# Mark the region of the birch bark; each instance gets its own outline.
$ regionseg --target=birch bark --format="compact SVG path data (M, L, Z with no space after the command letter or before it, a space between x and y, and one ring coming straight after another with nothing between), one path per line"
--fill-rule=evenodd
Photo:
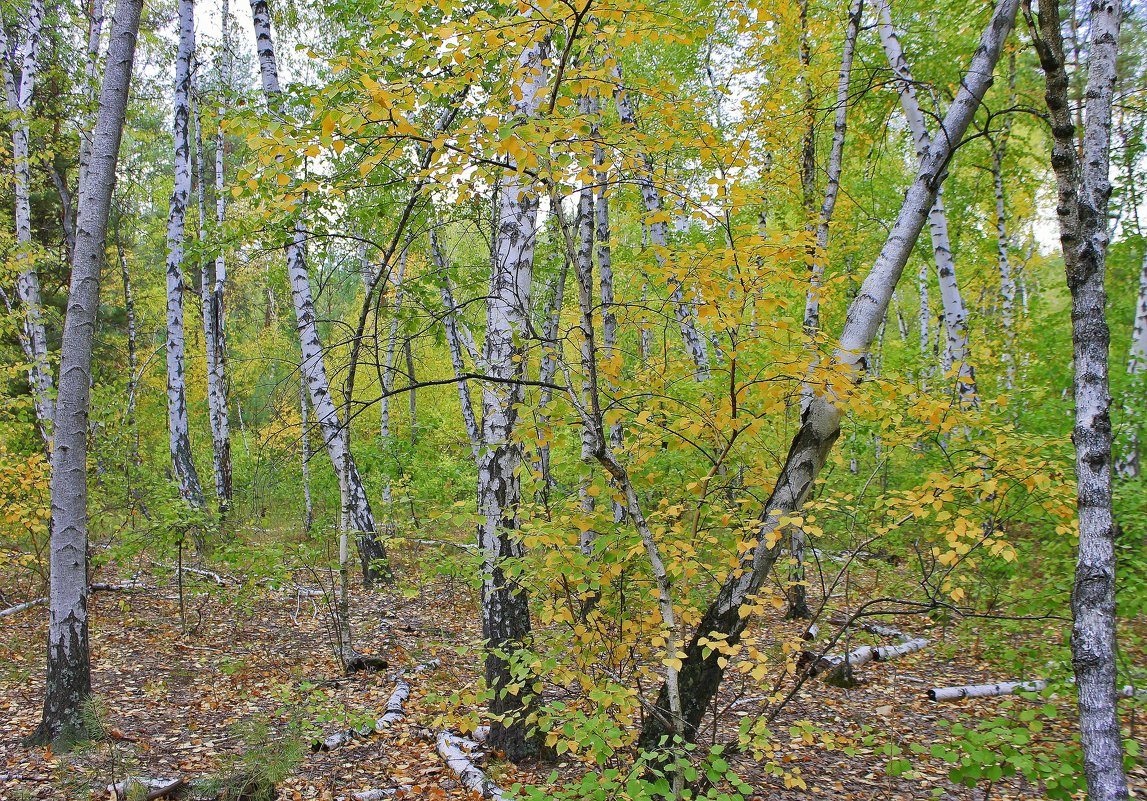
M1147 250L1145 250L1142 262L1136 314L1129 353L1127 370L1131 377L1129 389L1130 401L1124 403L1124 417L1130 429L1129 433L1126 453L1121 457L1117 465L1118 476L1127 479L1138 477L1140 470L1140 446L1139 431L1142 424L1142 399L1147 377Z
M820 330L820 293L823 283L831 221L839 191L847 124L847 114L852 65L860 22L863 0L853 0L850 7L838 79L832 143L828 161L826 190L820 210L811 265L810 287L807 292L804 325L805 334L813 341ZM794 525L791 530L791 555L794 565L790 578L789 607L786 614L790 619L805 619L813 617L807 601L804 559L807 538L803 528ZM812 88L810 83L807 90L807 102L810 118L802 166L806 211L810 208L815 187L815 141L812 114ZM802 29L801 60L807 70L810 66L810 48L807 38L807 2L801 5ZM807 386L804 394L806 403L813 390Z
M391 576L384 545L376 535L375 520L366 491L349 447L348 431L340 420L331 392L325 367L307 266L305 248L307 236L302 221L296 221L293 232L286 245L287 264L301 350L300 370L308 388L312 407L323 436L325 446L339 481L342 512L339 520L357 532L356 541L361 562L364 586L371 588L377 580L387 581ZM252 0L251 7L262 87L268 104L272 106L281 93L267 0Z
M815 395L802 415L801 426L794 438L769 500L765 503L760 524L743 545L741 563L726 579L699 623L688 646L680 676L685 736L695 738L702 718L718 688L724 672L718 651L706 647L713 634L730 643L738 642L749 618L741 613L745 604L763 585L779 555L781 531L790 516L799 513L840 432L841 411L849 390ZM943 123L942 132L927 150L885 243L850 308L830 366L857 382L864 377L867 357L889 305L895 287L931 209L956 144L962 138L992 80L993 71L1014 21L1018 0L1000 0ZM653 749L669 731L656 715L647 716L637 744L643 749ZM669 701L664 687L655 704L658 709L667 709Z
M167 301L166 360L169 449L173 473L182 499L196 509L205 509L203 492L193 459L190 441L185 376L184 304L185 286L183 268L187 204L190 198L191 183L190 122L191 66L195 44L193 0L178 0L179 43L176 56L174 106L174 185L169 207L167 226L167 257L166 261ZM197 547L202 547L202 540L197 540Z
M17 279L16 290L23 316L20 343L28 363L28 374L37 424L46 452L52 447L53 383L48 357L45 323L31 227L30 124L28 117L37 74L36 62L45 10L43 0L33 0L29 5L23 31L16 42L14 55L9 57L10 47L7 32L0 24L0 50L3 60L3 74L8 110L15 118L12 124L13 191L15 203Z
M1122 801L1129 797L1119 720L1116 709L1117 648L1115 618L1115 535L1112 508L1112 438L1108 368L1109 332L1106 320L1105 261L1109 239L1108 217L1111 117L1122 9L1119 2L1100 0L1091 4L1081 151L1077 151L1077 130L1072 121L1058 4L1045 1L1039 4L1038 27L1030 18L1030 6L1024 4L1046 80L1046 98L1053 138L1051 162L1057 181L1057 210L1067 282L1072 298L1075 422L1072 438L1076 452L1079 543L1072 599L1072 662L1076 680L1084 773L1091 801Z
M681 283L668 263L668 224L665 218L663 198L653 181L654 167L652 157L647 153L642 153L637 179L641 194L643 206L648 217L649 244L653 250L659 269L667 278L670 294L670 299L687 351L695 366L695 376L698 381L707 381L711 374L710 361L705 341L698 331L693 307L687 300ZM636 113L632 103L625 91L619 66L614 66L615 87L614 102L621 123L635 131L637 126ZM648 343L643 332L642 344L646 354Z
M524 401L524 387L514 381L525 376L524 341L528 333L538 201L537 193L513 167L503 174L499 191L498 216L490 289L486 306L486 338L483 357L491 375L506 382L488 382L482 387L482 447L478 461L478 540L482 555L482 627L486 647L485 676L488 689L493 693L489 706L494 719L489 743L512 760L520 760L533 751L524 717L530 703L526 688L515 691L512 658L530 632L529 598L524 588L504 569L504 559L523 556L517 512L522 494L517 470L522 456L520 444L514 441L519 405ZM548 40L531 42L520 54L515 71L511 107L516 118L530 118L538 113L546 90Z
M942 197L939 192L929 214L929 227L943 307L948 350L952 360L953 369L957 369L957 390L961 405L965 407L975 406L976 400L975 372L969 356L967 325L967 313L958 284ZM891 10L888 0L876 0L881 42L893 71L902 108L910 128L918 158L923 158L930 144L930 135L920 106L911 72L891 18Z
M432 260L441 277L441 288L440 292L445 311L443 318L443 324L450 353L452 365L456 376L461 376L466 371L463 353L464 343L461 324L458 318L458 308L454 300L449 277L449 266L443 253L435 230L431 229L429 234ZM476 464L480 453L481 433L474 410L467 381L459 380L458 387L461 413Z
M88 173L80 189L76 247L63 332L50 491L52 514L47 679L42 721L30 740L42 743L66 739L82 732L84 703L90 692L90 658L88 646L87 571L88 516L87 511L87 442L92 350L98 302L100 272L105 250L108 219L142 8L142 0L119 0L116 6Z
M227 362L224 293L227 275L224 241L224 227L226 218L225 137L221 123L224 118L225 107L221 102L218 108L218 126L215 138L214 169L215 209L215 244L217 251L212 272L209 261L204 261L202 272L202 297L207 373L208 406L213 445L213 466L216 494L222 515L229 509L233 495L233 482L227 385ZM222 47L219 69L223 92L230 86L231 75L229 23L230 14L229 0L222 0ZM200 167L201 183L205 175Z

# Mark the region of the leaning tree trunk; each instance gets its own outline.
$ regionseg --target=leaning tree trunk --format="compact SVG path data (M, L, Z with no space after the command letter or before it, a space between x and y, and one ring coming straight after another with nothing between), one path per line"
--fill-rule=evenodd
M37 425L47 453L51 451L53 410L51 369L49 365L46 334L40 287L32 238L30 154L30 111L37 70L36 60L45 10L43 0L32 0L28 8L25 28L15 45L15 53L5 62L3 74L8 110L15 118L12 123L12 142L13 192L15 201L16 265L17 271L16 290L23 316L19 340L28 363L28 373ZM0 29L0 47L7 56L10 47L6 30Z
M1117 473L1122 478L1128 479L1137 477L1140 472L1140 448L1139 431L1142 421L1142 406L1147 374L1147 248L1145 250L1142 262L1137 305L1127 369L1131 377L1128 392L1129 400L1124 403L1124 419L1129 430L1126 451L1117 462Z
M300 372L307 384L312 405L340 486L344 514L339 518L359 534L356 539L361 561L364 585L371 588L378 580L388 581L391 576L384 545L376 535L376 525L367 494L349 446L347 431L340 420L333 400L323 358L323 351L318 329L305 254L306 234L302 221L297 221L286 245L287 264L301 350ZM251 4L261 81L268 105L273 105L281 93L267 0L252 0Z
M1082 155L1077 151L1076 128L1072 121L1058 4L1040 2L1038 26L1032 25L1037 50L1046 80L1046 98L1053 137L1051 161L1057 182L1057 212L1068 287L1072 298L1075 422L1072 438L1076 452L1079 543L1073 591L1072 662L1078 691L1081 743L1088 796L1092 801L1121 801L1129 797L1116 699L1117 664L1114 529L1112 509L1112 437L1108 370L1109 332L1106 320L1105 261L1109 238L1107 212L1111 187L1109 176L1111 114L1122 5L1108 0L1091 4Z
M814 396L803 413L801 423L762 515L760 524L743 545L742 562L724 581L717 596L703 615L687 648L680 678L685 734L693 739L724 675L722 653L707 646L713 640L737 643L750 617L744 613L746 602L761 589L780 553L781 527L786 520L801 509L840 432L842 409L850 389L842 389ZM884 318L893 293L942 182L956 143L962 138L992 80L992 73L1014 21L1018 0L1000 0L938 135L921 161L916 179L908 190L898 216L874 264L851 307L829 367L851 378L848 388L863 377L870 347ZM669 733L657 715L648 715L639 738L639 747L654 748ZM655 704L662 712L669 707L664 687Z
M957 371L957 390L961 405L967 407L975 405L977 397L974 367L970 362L967 327L967 312L958 284L946 217L941 194L939 192L929 215L929 227L944 313L948 355ZM920 106L910 69L891 18L891 12L888 0L877 0L880 39L893 71L902 108L910 128L918 158L923 158L929 146L930 138L923 111Z
M92 348L98 304L99 280L106 242L107 226L143 0L119 0L116 5L88 173L80 189L76 247L63 332L50 491L52 515L47 680L42 722L31 740L42 743L66 739L82 732L84 704L90 692L87 603L87 442Z
M705 341L698 330L696 318L692 305L686 299L682 285L668 265L668 224L664 216L662 195L653 181L654 167L652 156L644 152L639 155L640 162L637 179L641 194L643 207L648 217L649 244L653 250L660 272L667 277L670 293L670 298L686 348L695 366L695 376L698 381L706 381L710 376L710 361ZM616 84L614 95L615 106L621 123L632 130L637 128L636 114L632 101L624 90L619 66L615 66L613 71ZM648 343L643 332L642 339L644 355L648 353Z
M526 716L531 705L528 686L515 690L511 656L529 635L531 629L527 592L505 569L504 560L523 556L517 512L522 495L518 470L523 455L520 443L514 441L519 406L524 402L523 379L526 365L524 343L529 329L538 195L513 167L501 177L498 220L489 296L486 305L486 338L483 357L491 375L501 381L485 383L482 392L482 446L478 460L478 541L483 555L481 600L483 637L486 642L485 675L487 687L491 691L490 710L495 718L489 743L515 762L529 755L536 748L527 734ZM546 90L548 40L529 44L517 60L511 106L515 116L536 116Z
M178 0L179 40L175 68L174 121L174 186L170 201L167 229L167 257L166 261L167 303L166 357L169 449L174 476L182 499L196 509L205 509L204 496L191 451L185 377L184 303L185 286L183 268L186 212L191 190L190 118L191 66L195 43L194 20L194 5L192 0ZM197 539L197 547L202 547L202 541Z

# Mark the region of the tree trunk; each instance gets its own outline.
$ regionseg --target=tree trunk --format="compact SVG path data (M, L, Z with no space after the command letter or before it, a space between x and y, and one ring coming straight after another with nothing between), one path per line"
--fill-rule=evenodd
M25 28L15 43L15 53L9 59L3 74L8 110L15 118L12 123L12 156L16 238L16 291L23 314L20 343L28 363L28 373L37 425L47 453L51 451L53 410L51 369L48 360L47 342L39 281L36 266L31 224L30 125L28 118L37 72L36 62L45 10L42 0L32 0L28 8ZM0 30L0 46L6 54L10 51L7 30ZM14 73L17 64L20 73Z
M831 221L839 191L847 123L847 114L852 65L862 8L862 0L853 0L850 7L837 88L833 138L829 158L826 189L820 211L810 268L811 273L803 323L805 335L809 338L815 364L815 340L820 328L820 293L823 283ZM806 213L810 218L815 190L815 120L813 104L813 90L807 73L810 67L811 49L808 41L807 0L801 4L801 34L800 57L806 72L806 112L809 117L802 160L802 184ZM804 558L807 541L806 533L801 526L792 526L790 530L791 553L793 568L790 575L789 605L785 616L790 619L809 619L813 615L808 605ZM815 388L806 385L803 392L806 403Z
M743 543L741 564L725 579L715 600L704 613L687 648L680 678L686 736L695 738L702 718L718 688L724 672L718 651L706 648L712 635L724 635L725 642L737 643L749 619L741 613L747 600L762 587L780 553L781 531L789 516L799 513L840 432L841 408L848 398L846 389L843 397L835 392L815 395L802 415L801 426L793 440L769 500L765 503L760 525ZM918 175L908 190L898 216L872 268L850 308L830 368L840 370L855 383L864 376L868 352L885 315L893 293L946 172L954 147L961 139L991 83L993 70L1013 23L1018 0L1000 0L945 119L942 130L921 161ZM647 717L637 744L644 749L653 748L668 732L656 714ZM663 687L655 706L665 711L669 700Z
M1121 4L1108 0L1091 4L1082 157L1076 149L1076 129L1072 122L1058 5L1040 2L1036 47L1046 79L1046 98L1053 137L1051 161L1057 180L1057 212L1068 287L1072 298L1075 422L1072 438L1076 451L1079 545L1073 592L1072 662L1078 690L1081 743L1088 796L1093 801L1120 801L1129 797L1116 699L1115 551L1112 509L1112 438L1108 368L1109 332L1106 320L1105 261L1109 238L1107 212L1111 187L1109 176L1111 113L1121 17Z
M1142 401L1147 375L1147 248L1145 250L1142 262L1137 305L1127 369L1131 377L1128 389L1129 400L1124 402L1123 408L1125 421L1129 430L1126 451L1117 463L1117 474L1122 478L1128 479L1137 477L1140 472L1140 450L1139 431L1142 421L1141 413Z
M516 762L535 751L524 719L532 702L529 684L514 675L513 656L531 632L528 598L525 588L504 570L503 560L523 556L517 512L522 497L518 470L522 455L521 444L514 441L519 406L524 400L524 386L513 381L524 377L526 364L524 343L530 324L531 295L538 196L513 166L502 175L492 275L486 307L486 339L483 358L491 375L512 383L488 382L483 386L482 448L478 460L478 541L483 554L481 599L483 637L486 642L485 679L491 693L490 711L495 718L490 739L491 745ZM546 90L548 41L531 43L518 58L511 104L514 115L536 116Z
M408 252L405 247L399 255L397 266L392 284L394 296L382 375L382 390L380 404L380 432L383 455L393 454L393 446L390 422L390 394L393 390L396 371L394 365L398 340L399 318L403 302L403 288ZM393 521L391 481L388 476L385 480L383 490L383 501L388 518ZM394 528L393 522L384 523L387 534L393 534Z
M977 393L974 368L970 361L968 348L967 313L958 284L941 192L937 196L929 215L929 227L944 313L944 319L952 365L957 371L957 389L961 405L967 407L975 405ZM880 39L895 76L897 89L903 110L911 131L918 158L923 158L930 144L930 136L917 96L914 82L891 18L889 0L877 0Z
M226 216L225 137L221 123L224 118L225 105L218 106L219 127L216 131L214 161L215 212L215 245L217 249L213 273L206 259L203 265L202 297L207 373L208 406L213 445L213 469L216 493L221 515L225 515L233 499L233 482L227 385L224 293L226 282L226 259L224 241L224 228ZM229 1L222 0L222 45L220 75L223 87L230 86ZM201 184L206 177L200 167Z
M441 296L445 311L443 318L443 324L455 374L459 376L466 372L463 351L464 346L462 328L457 316L458 310L453 298L450 282L448 265L439 243L436 230L432 228L429 234L432 259L436 268L441 274ZM476 463L479 457L481 434L470 396L468 382L463 380L458 382L458 386L461 414Z
M291 284L301 350L300 371L307 384L312 405L339 483L345 522L357 532L356 540L362 568L364 586L370 588L378 581L390 581L391 575L384 545L377 537L374 517L365 489L349 446L349 433L340 420L333 400L323 358L305 254L306 233L302 221L296 221L293 233L286 245L288 274ZM252 0L251 4L261 81L268 104L272 105L281 92L271 30L271 23L267 0Z
M641 153L641 165L637 178L645 211L648 217L647 224L650 244L661 272L666 275L670 291L670 298L686 348L695 366L695 376L698 381L706 381L710 376L710 363L705 341L698 331L693 307L686 299L680 282L668 267L668 225L663 216L663 199L653 180L654 168L652 157L647 153ZM619 66L614 66L615 87L614 100L620 123L636 131L636 114L632 103L624 89ZM643 330L642 339L644 353L648 353L648 341Z
M304 502L304 510L303 531L305 535L310 533L314 520L313 504L310 481L310 463L311 453L309 438L309 429L307 387L305 380L300 377L300 394L299 398L301 426L300 438L301 446L301 473Z
M544 384L552 384L557 371L558 362L561 357L560 319L564 303L564 296L569 264L563 249L562 264L557 275L549 282L543 315L542 331L543 351L539 372L539 381ZM550 441L552 434L549 424L548 408L553 396L553 390L548 385L540 388L537 412L540 445L537 453L536 470L541 476L540 491L536 493L536 500L548 507L550 493L555 485L551 469L551 452Z
M194 21L194 5L192 0L178 0L179 40L175 68L174 121L174 183L167 224L167 321L166 356L169 448L174 476L182 499L196 509L205 509L203 492L193 459L190 441L185 376L184 300L185 286L183 271L186 212L191 190L190 117L191 65L195 44ZM203 540L197 539L197 548L202 548Z
M142 6L141 0L119 0L116 7L88 174L80 189L76 249L63 332L50 491L52 514L47 682L42 721L31 740L42 743L82 734L84 704L90 692L87 603L87 439L92 347L98 303L99 279L105 248L108 219Z

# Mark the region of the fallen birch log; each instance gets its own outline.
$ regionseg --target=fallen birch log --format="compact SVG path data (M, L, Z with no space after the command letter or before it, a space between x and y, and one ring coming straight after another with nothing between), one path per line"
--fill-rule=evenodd
M122 592L152 589L147 585L133 579L132 581L120 583L112 583L96 582L89 585L89 592ZM48 598L44 597L31 600L0 611L0 618L15 614L48 602Z
M1002 696L1022 692L1040 692L1048 686L1046 680L1031 680L1029 681L1011 681L988 684L933 688L927 691L928 697L934 701L948 701L969 698L978 698ZM1118 696L1123 698L1140 697L1147 697L1147 689L1137 688L1127 685L1118 690ZM1074 679L1069 679L1069 683L1074 683Z
M889 661L921 650L929 645L930 641L924 638L913 638L894 646L878 646L873 649L873 660L880 662Z
M503 801L503 791L479 768L475 764L471 755L479 744L471 740L453 735L445 731L440 731L436 737L437 752L447 765L457 776L464 789L469 792L479 794L482 798Z
M31 600L8 608L0 611L0 618L15 614L48 602L48 598L44 597Z
M403 678L405 670L399 674L395 688L388 700L385 713L372 724L366 724L354 729L346 729L332 734L321 740L312 743L312 751L329 751L347 744L357 738L365 738L381 732L405 718L405 704L409 697L411 690L410 684ZM416 667L411 673L417 674L436 667L439 663L439 659L434 659L429 662Z
M135 777L130 777L124 781L108 785L107 790L109 797L117 801L123 801L129 798L142 798L146 801L154 801L174 795L188 789L189 785L186 780L181 778L176 780Z
M894 627L859 619L853 620L835 614L830 620L833 625L856 628L880 636L900 639L904 641L909 640L913 637Z
M413 787L410 785L403 785L399 787L393 788L375 789L355 792L349 797L355 801L384 801L395 797L400 794L407 795L413 793ZM345 801L345 797L340 796L338 801Z
M949 687L939 687L928 690L928 697L934 701L942 701L957 700L965 698L977 698L1009 695L1020 691L1037 692L1043 690L1047 685L1046 681L1040 680L1031 681L1011 681L992 684L972 685Z

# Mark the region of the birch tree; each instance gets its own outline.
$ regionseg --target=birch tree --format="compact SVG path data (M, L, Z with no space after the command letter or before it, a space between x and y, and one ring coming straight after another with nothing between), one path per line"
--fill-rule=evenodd
M58 397L56 403L50 491L52 518L50 549L50 589L46 687L42 721L30 740L39 743L67 740L82 734L84 705L91 691L87 601L88 596L87 563L88 530L87 483L88 422L92 350L99 299L99 280L105 249L109 214L142 8L142 0L120 0L116 4L89 165L79 196L76 245L61 347Z
M169 206L167 226L167 257L166 262L167 304L166 353L169 449L174 477L183 500L197 509L205 508L204 496L194 462L190 442L185 375L184 297L185 287L183 268L187 204L190 198L191 178L190 106L191 102L191 65L195 44L193 0L178 0L179 41L175 65L174 118L174 184Z
M54 413L53 386L40 286L36 263L36 251L32 238L30 129L29 113L37 75L37 58L45 12L43 0L31 0L26 13L22 30L13 43L4 25L0 21L0 65L8 110L14 119L11 125L11 151L15 207L16 261L17 267L16 292L23 316L19 339L28 367L28 373L37 425L46 451L50 451L52 443L52 421Z
M215 135L214 169L216 255L213 262L205 259L203 263L201 288L207 376L208 411L212 436L213 470L216 494L221 513L226 513L232 500L233 488L226 364L227 360L224 294L227 278L226 255L223 238L226 217L225 138L223 127L220 123ZM228 0L223 0L221 16L222 40L219 69L222 93L231 86L231 65L229 25L230 13ZM224 119L225 107L221 101L217 111L219 123ZM204 175L201 167L200 180L202 185Z
M529 704L528 687L515 688L513 657L531 631L527 591L505 569L504 560L523 556L517 515L522 493L518 472L523 450L514 437L520 404L524 401L524 342L529 329L538 195L513 164L501 177L490 289L486 305L486 335L482 358L494 380L484 383L482 394L481 450L478 459L478 540L482 555L482 632L486 643L485 680L492 695L489 706L494 719L489 743L515 761L531 753L524 714ZM549 38L532 41L518 57L511 90L511 112L518 121L537 115L545 94Z
M1127 479L1138 477L1140 470L1140 448L1139 431L1142 421L1140 399L1144 390L1147 373L1147 249L1145 249L1141 267L1136 314L1133 326L1132 339L1128 360L1127 370L1131 378L1129 390L1130 402L1124 404L1124 417L1129 428L1127 448L1117 465L1118 476Z
M850 6L838 77L832 141L827 168L826 188L817 223L815 247L811 255L811 273L803 323L805 335L814 342L820 328L820 294L823 284L831 222L839 192L847 125L847 116L852 66L862 10L862 0L853 0ZM791 548L794 565L787 616L791 618L810 618L812 613L808 606L804 561L807 538L802 526L793 526L791 532ZM802 171L806 210L810 207L814 190L815 139L809 135L802 159ZM802 27L801 60L807 70L810 50L807 38L807 7L802 5ZM806 386L803 399L811 397L812 389ZM811 107L811 84L807 103Z
M1057 184L1057 213L1068 288L1071 294L1075 416L1072 438L1076 453L1079 542L1072 598L1072 663L1076 682L1084 772L1091 801L1120 801L1129 798L1119 719L1116 708L1117 650L1115 616L1115 526L1112 511L1112 436L1108 371L1109 331L1106 319L1105 275L1109 228L1111 118L1122 9L1118 1L1091 3L1082 131L1073 123L1058 4L1041 1L1037 20L1032 19L1029 0L1025 0L1025 10L1045 77L1046 100L1053 139L1051 161Z
M654 164L651 154L644 152L639 155L637 179L643 207L647 216L646 224L649 244L652 249L660 271L667 276L670 293L670 299L686 349L694 364L697 381L707 381L711 374L710 361L705 340L698 330L696 316L680 282L668 265L668 216L661 193L654 182ZM613 74L615 80L614 101L621 124L633 130L637 128L636 112L631 99L625 90L619 65L614 65ZM643 354L647 352L648 343L643 334Z
M376 535L377 530L369 499L349 446L348 430L341 422L330 390L317 323L305 252L307 233L301 220L297 220L286 244L287 266L301 350L300 371L307 385L312 407L339 482L342 510L339 521L357 533L356 542L361 562L364 585L370 589L378 580L389 580L390 574L384 545ZM252 0L251 5L261 83L268 106L274 107L281 93L267 0Z
M929 228L941 297L947 341L947 353L957 374L957 391L961 405L967 407L976 405L975 371L969 356L967 321L968 315L958 284L942 195L940 191L929 214ZM919 101L910 69L891 18L891 10L888 0L876 0L877 6L879 36L895 77L895 83L901 104L911 132L917 157L921 160L927 152L931 139Z
M760 523L742 543L740 565L725 578L717 595L702 616L687 647L679 677L685 737L695 738L699 724L723 678L726 647L736 645L749 620L744 607L762 587L779 555L782 530L802 508L840 432L841 417L848 390L827 388L814 394L803 413L801 424L761 515ZM1018 0L1002 0L997 5L937 136L925 153L888 236L850 309L828 368L850 377L849 387L864 378L869 352L886 313L893 293L943 181L956 144L960 142L992 81L993 71L1014 22ZM637 743L642 749L655 749L670 732L659 715L648 715ZM658 710L668 710L669 699L663 687L655 705Z

